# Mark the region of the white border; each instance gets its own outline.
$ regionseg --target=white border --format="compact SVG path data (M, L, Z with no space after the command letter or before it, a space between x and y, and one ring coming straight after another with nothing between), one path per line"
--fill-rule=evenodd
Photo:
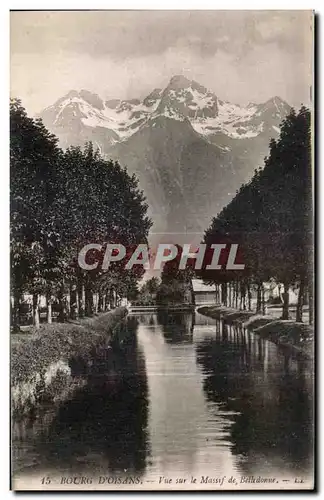
M27 3L21 0L2 1L0 8L0 44L2 68L1 77L1 89L2 93L0 114L1 122L2 153L0 193L1 213L0 221L1 227L1 283L0 292L1 316L0 351L2 355L0 376L1 384L1 434L0 489L4 499L14 494L9 491L9 358L9 263L8 255L9 237L9 189L9 161L8 107L9 85L9 9L33 9L44 10L75 9L79 10L106 9L120 10L124 9L141 10L152 10L152 1L144 0L133 1L129 0L121 0L114 2L103 0L98 0L91 2L84 1L66 0L47 1L43 0L31 1ZM188 0L181 2L166 0L154 2L154 9L186 10L211 9L209 10L254 9L285 10L314 9L319 15L324 12L323 0L314 0L314 2L279 0L256 2L250 0L243 3L237 0L230 0L219 2L208 0ZM323 236L324 222L324 202L321 197L322 191L317 186L319 202L318 228ZM318 33L319 71L319 81L321 80L323 64L323 42L322 33ZM324 298L323 294L318 302L319 320L321 320L321 313L324 309ZM317 480L319 488L321 486L324 469L320 463ZM321 151L319 151L317 170L318 180L320 180L319 172L322 167ZM323 352L324 340L319 343L320 350L319 357L324 360ZM321 140L324 133L322 128L321 133L317 138L318 148L320 150ZM322 284L323 270L320 266L320 278L317 284ZM320 237L318 251L320 258L320 249L324 247ZM69 494L60 493L60 498L69 498ZM317 332L319 337L323 334L318 325ZM320 377L322 383L323 370L318 370ZM323 444L323 431L321 435L320 450ZM226 494L228 499L238 494ZM321 416L322 405L320 403L318 410ZM128 494L118 494L117 498L121 498ZM83 498L77 492L74 497ZM109 493L109 497L116 497L114 493ZM52 495L42 494L49 499ZM297 493L289 496L298 498ZM94 493L89 493L90 497L95 497ZM319 121L322 116L319 109ZM318 389L322 386L319 382ZM320 367L324 363L318 363Z

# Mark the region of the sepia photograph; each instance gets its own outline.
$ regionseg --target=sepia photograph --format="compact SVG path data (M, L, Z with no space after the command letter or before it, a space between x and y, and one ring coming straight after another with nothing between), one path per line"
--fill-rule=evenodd
M13 491L289 491L315 491L315 470L314 203L314 11L304 10L10 10L10 486Z

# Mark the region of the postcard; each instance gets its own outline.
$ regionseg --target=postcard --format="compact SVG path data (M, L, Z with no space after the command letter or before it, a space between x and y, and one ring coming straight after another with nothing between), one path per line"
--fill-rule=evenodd
M11 93L10 97L11 407L11 489L18 491L216 491L313 490L315 486L314 303L314 91L314 15L313 11L267 10L36 11L14 10L10 14Z

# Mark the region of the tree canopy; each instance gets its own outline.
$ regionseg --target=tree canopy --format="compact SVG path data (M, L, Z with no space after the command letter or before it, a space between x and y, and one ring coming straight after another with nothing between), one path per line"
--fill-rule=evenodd
M311 116L308 108L302 107L297 114L293 109L280 126L280 135L277 141L272 139L269 146L269 154L265 159L263 168L256 169L252 180L241 187L232 201L213 219L209 228L205 231L204 242L210 245L224 238L240 245L246 270L232 273L210 271L205 268L198 274L206 281L222 284L238 281L240 285L263 287L262 283L271 279L283 283L286 293L290 285L298 284L303 296L305 287L309 285L310 297L312 293L312 284L311 280L313 260L312 252L313 240L312 175L311 132ZM287 317L287 306L283 316Z
M57 298L61 305L63 317L70 312L64 309L64 304L68 307L67 295L74 289L76 297L71 301L77 304L76 314L84 312L91 314L93 310L93 291L101 295L118 296L126 296L133 289L145 270L138 266L127 272L117 263L105 272L98 270L87 272L77 266L78 253L86 243L120 243L129 248L140 243L146 243L151 221L147 215L147 205L137 179L118 164L102 157L90 142L83 148L71 147L64 151L59 148L57 138L48 132L41 121L28 117L19 100L12 100L10 104L11 215L11 287L16 307L23 292L34 295L36 307L40 293L46 295L50 303Z

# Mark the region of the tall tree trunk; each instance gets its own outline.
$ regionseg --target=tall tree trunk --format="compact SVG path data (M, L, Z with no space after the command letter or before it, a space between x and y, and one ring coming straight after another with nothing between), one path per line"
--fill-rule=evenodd
M222 283L221 286L221 292L222 298L221 296L222 303L226 308L227 304L227 285L226 283Z
M15 289L14 291L12 309L12 326L14 331L18 331L20 328L20 311L21 295L22 295L20 290L19 289Z
M71 316L71 297L70 288L69 288L65 296L66 304L66 312L67 318L70 318Z
M14 311L15 313L14 302L14 298L11 294L10 296L10 327L13 328L14 328L15 322Z
M265 289L263 284L262 283L261 290L261 303L262 309L262 313L264 316L266 312L265 301Z
M107 289L105 298L106 308L107 311L110 310L111 306L110 301L110 289Z
M52 323L52 296L50 292L47 292L46 297L47 318L47 323L50 324Z
M282 294L283 296L283 306L282 319L284 320L288 320L289 318L289 285L286 283L284 283L284 293Z
M78 293L78 292L76 284L71 286L70 299L70 315L71 319L76 320L78 319L79 315Z
M114 302L114 307L115 309L118 305L118 294L116 290L114 288L113 292Z
M93 298L92 287L90 283L87 283L85 287L85 312L86 316L90 317L93 316L94 309Z
M261 313L262 307L262 300L261 295L262 283L259 282L257 286L257 298L256 309L256 313Z
M94 310L95 314L98 314L99 306L99 295L100 294L96 293L94 295Z
M106 311L106 295L104 292L101 296L101 311L104 312Z
M114 309L114 292L113 288L110 288L109 291L109 296L108 294L109 300L109 310Z
M59 306L59 310L58 321L62 323L64 323L67 319L67 302L65 288L64 282L62 282L62 283L59 290L58 296Z
M248 302L248 310L250 311L252 310L252 306L251 301L252 301L251 286L249 281L247 285Z
M81 279L79 279L77 287L78 307L78 314L79 318L83 318L85 315L85 287Z
M39 294L33 294L32 302L33 306L33 324L37 330L38 329L39 329L40 324L39 307Z
M229 284L231 283L227 284L228 296L228 306L231 307L232 305L232 295L231 284Z
M215 282L215 298L216 304L219 304L220 303L220 299L219 294L220 296L219 288L219 284L216 284Z
M313 325L314 319L314 312L313 308L314 304L313 295L313 281L311 277L310 278L310 282L308 290L309 314L309 325Z
M101 291L99 291L98 294L98 301L97 310L99 313L104 311L103 304L103 299L104 297Z
M240 309L246 310L246 288L244 283L241 283L240 288L241 298L240 305Z
M304 295L304 288L305 290L304 284L304 280L303 277L300 281L300 285L299 290L297 303L296 314L296 322L302 322L303 320L303 315Z

